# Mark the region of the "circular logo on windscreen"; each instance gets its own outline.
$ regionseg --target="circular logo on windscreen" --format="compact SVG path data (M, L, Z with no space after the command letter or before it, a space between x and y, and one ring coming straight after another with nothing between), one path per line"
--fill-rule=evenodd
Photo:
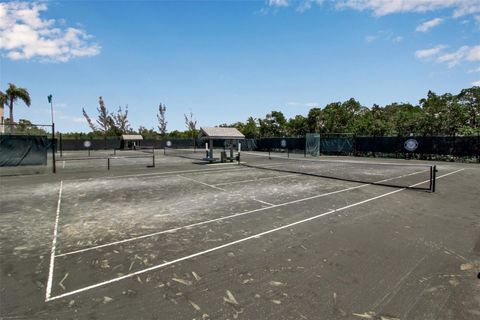
M83 144L85 148L90 148L91 146L91 141L84 141L84 143Z
M172 142L171 141L167 141L166 143L167 147L171 147L172 146Z
M281 142L281 147L284 148L287 146L287 141L284 139L282 139Z
M417 140L413 139L407 139L404 144L404 148L408 151L413 151L417 149L418 148L418 144Z

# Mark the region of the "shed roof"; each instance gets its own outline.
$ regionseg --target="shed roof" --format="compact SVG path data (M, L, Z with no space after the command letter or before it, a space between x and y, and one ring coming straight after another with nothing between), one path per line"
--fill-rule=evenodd
M244 139L245 137L240 131L235 128L225 127L203 127L199 129L201 130L200 131L199 138L220 139Z
M142 135L130 134L131 135L127 134L124 134L121 136L122 140L131 140L129 141L133 140L137 141L138 140L143 140L143 139Z

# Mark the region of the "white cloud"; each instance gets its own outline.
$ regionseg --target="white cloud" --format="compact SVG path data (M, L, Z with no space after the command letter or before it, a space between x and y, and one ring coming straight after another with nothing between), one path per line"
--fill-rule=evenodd
M397 36L392 39L392 40L394 43L398 43L402 42L404 38L401 36Z
M424 59L432 57L439 54L442 50L446 48L446 46L444 45L438 45L434 47L428 49L418 50L415 52L415 56L420 59Z
M417 25L416 31L419 32L426 32L435 27L439 25L443 22L443 19L441 18L435 18L424 22L418 26Z
M471 48L469 52L468 53L467 57L466 57L468 61L480 61L480 45L478 45L476 46Z
M59 118L65 122L66 121L70 122L77 123L87 124L86 119L83 117L77 117L66 115L60 115Z
M370 43L374 42L378 37L379 36L374 36L370 35L365 37L365 42Z
M313 4L315 4L319 6L325 1L323 0L302 0L298 1L290 0L267 0L266 3L268 7L283 8L288 7L294 4L298 4L296 7L296 11L302 13L311 9Z
M453 52L442 55L438 57L437 61L441 63L447 63L450 68L455 66L464 61L468 61L473 62L480 61L480 45L472 47L468 46L463 46L457 50Z
M448 8L454 9L453 16L458 17L478 13L480 12L480 5L478 0L341 0L336 3L337 8L348 8L362 11L365 10L373 11L374 15L378 16L382 16L396 13L409 12L425 12Z
M55 62L65 62L76 57L94 56L100 54L100 46L92 42L92 36L88 34L83 30L76 28L61 28L54 26L58 23L53 19L44 19L40 16L42 12L48 9L46 3L9 2L7 3L0 3L0 49L5 56L13 60L21 60L38 59L42 61ZM58 24L63 25L61 20Z
M468 52L469 48L468 46L463 46L456 51L450 53L444 54L439 57L438 57L437 61L441 63L448 63L449 68L453 67L461 62L465 57Z
M478 68L471 69L466 72L470 73L473 73L480 72L480 67L476 67Z
M480 13L480 5L478 1L479 0L473 0L471 1L466 1L465 5L461 6L458 7L454 12L453 16L457 18L463 16L471 14L475 14Z
M398 43L402 42L404 38L402 36L398 36L390 30L380 30L373 35L369 35L365 36L364 41L367 43L371 43L380 40L386 41L390 41L394 43Z
M479 86L480 88L480 80L477 81L471 83L473 84L471 85L475 86Z
M267 0L267 2L268 6L277 7L285 7L289 6L290 2L289 0Z

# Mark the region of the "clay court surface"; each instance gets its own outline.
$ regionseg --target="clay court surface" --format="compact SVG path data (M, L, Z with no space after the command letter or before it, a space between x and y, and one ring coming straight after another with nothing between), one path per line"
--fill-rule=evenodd
M480 280L476 277L480 269L480 168L478 164L437 163L436 192L331 179L248 167L234 163L207 165L185 158L166 156L156 150L154 169L149 158L113 159L110 172L104 158L85 160L84 150L81 155L71 152L57 162L57 175L40 168L38 174L19 175L5 171L1 177L0 210L1 234L1 319L386 319L480 319ZM408 186L424 186L428 184L423 177L396 167L389 172L391 181L399 180ZM401 160L375 159L386 163L406 164L433 163ZM335 159L339 161L352 160L369 164L370 158ZM242 159L247 165L254 156L246 154ZM379 181L388 169L377 170Z

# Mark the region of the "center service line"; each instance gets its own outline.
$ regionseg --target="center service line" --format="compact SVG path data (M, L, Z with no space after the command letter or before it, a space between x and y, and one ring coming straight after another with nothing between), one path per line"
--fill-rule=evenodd
M46 301L51 301L55 300L106 285L108 284L117 282L141 274L165 267L182 261L187 260L234 245L253 239L261 238L259 237L282 230L300 224L310 221L341 211L378 199L406 190L408 188L404 188L386 193L358 202L336 209L330 210L326 212L301 220L282 226L259 233L254 235L231 242L209 249L186 256L145 269L129 274L102 282L82 288L56 296L47 299ZM442 178L464 170L465 169L461 169L436 177L438 178ZM410 187L414 187L430 181L429 179L409 186Z

